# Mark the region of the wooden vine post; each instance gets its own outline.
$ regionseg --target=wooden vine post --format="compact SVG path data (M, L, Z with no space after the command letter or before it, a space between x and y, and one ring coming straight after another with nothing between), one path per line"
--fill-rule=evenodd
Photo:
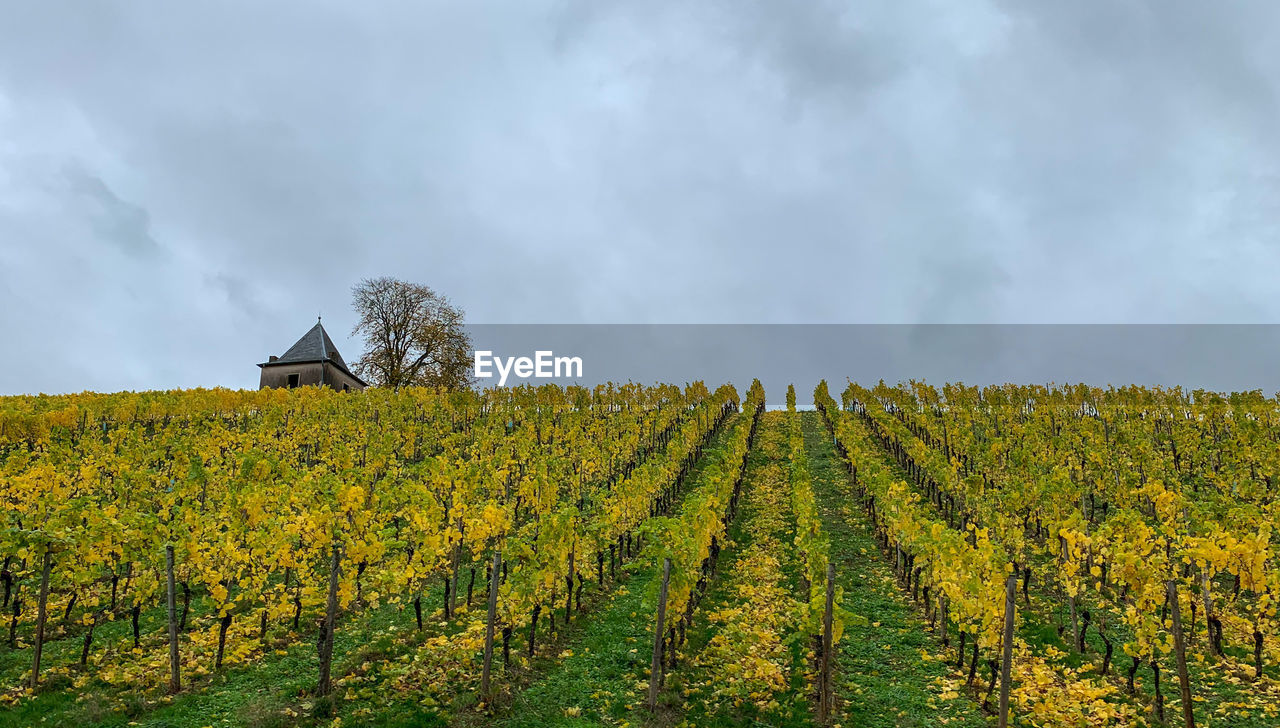
M663 643L665 631L664 626L669 586L671 559L667 557L664 561L663 576L659 596L653 649L648 697L648 707L650 711L656 710L658 694L661 684L663 664Z
M175 559L174 545L170 544L166 546L167 596L167 611L169 646L170 672L170 693L178 693L181 689L180 667L178 643L178 623L176 618Z
M501 552L495 549L489 582L484 653L482 675L482 693L486 700L490 694L490 686L491 668L493 653L498 585L501 566Z
M321 696L327 696L331 691L331 667L337 609L337 596L340 573L340 565L341 553L340 548L335 542L332 551L324 629L319 646L320 669L317 693Z
M566 626L570 623L571 615L572 601L574 590L575 562L575 548L570 548L568 556L568 571L566 579L566 596L564 621Z
M47 615L47 606L50 574L52 566L52 547L46 544L46 550L43 556L42 574L38 602L38 612L33 657L33 665L30 680L30 686L33 691L38 685L41 659ZM15 607L15 616L17 611Z
M940 598L940 606L941 640L944 648L949 647L948 628L949 615L948 610L948 600L947 596L944 592Z
M999 728L1007 728L1009 720L1009 702L1011 683L1011 669L1015 623L1017 578L1016 574L1011 574L1008 578L1006 584L1006 597L1001 666L999 708L999 715L998 722Z
M1170 579L1167 583L1167 594L1170 605L1172 629L1175 645L1175 651L1185 728L1194 728L1194 720L1192 699L1186 660L1186 654L1176 582Z
M825 723L830 719L833 700L832 671L834 589L835 583L834 564L828 560L826 572L825 606L823 621L822 650L819 678L819 721Z

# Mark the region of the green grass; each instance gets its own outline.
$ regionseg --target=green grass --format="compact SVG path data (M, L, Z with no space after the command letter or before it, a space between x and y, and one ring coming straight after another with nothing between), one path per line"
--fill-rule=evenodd
M962 694L943 700L944 682L956 678L949 666L934 658L943 650L940 642L931 634L922 615L897 586L890 567L874 543L871 525L855 502L852 487L818 413L803 412L802 421L818 507L831 542L831 558L836 567L838 585L843 587L843 608L870 621L867 626L850 625L839 644L835 687L838 724L863 728L931 726L985 726L994 724L975 703Z
M480 720L476 724L514 728L535 728L539 726L577 726L613 724L629 718L634 723L643 717L647 670L651 654L653 599L644 588L654 575L651 567L645 566L632 572L628 585L619 588L601 612L589 621L579 635L561 646L572 655L561 659L546 674L520 693L494 717Z

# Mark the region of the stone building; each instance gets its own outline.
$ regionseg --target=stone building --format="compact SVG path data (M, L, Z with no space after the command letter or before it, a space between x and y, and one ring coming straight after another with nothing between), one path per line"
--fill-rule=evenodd
M339 391L361 391L367 386L365 382L351 372L319 321L281 356L270 356L268 361L257 365L261 368L260 388L290 388L313 385L326 386Z

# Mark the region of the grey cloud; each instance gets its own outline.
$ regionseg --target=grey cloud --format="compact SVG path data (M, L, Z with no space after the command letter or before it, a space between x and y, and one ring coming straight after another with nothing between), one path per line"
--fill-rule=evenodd
M215 274L207 275L205 279L209 287L225 296L227 302L244 314L252 316L257 316L262 314L264 310L255 287L247 280L237 275L225 272L219 272Z
M1216 5L1148 0L1097 4L1011 1L614 3L610 2L347 3L334 1L195 5L158 2L30 3L7 8L0 32L0 321L16 350L44 353L39 370L0 372L0 391L225 384L252 387L261 356L292 343L322 309L332 334L349 332L348 290L362 276L393 275L429 283L454 299L475 322L1272 322L1280 313L1271 273L1280 263L1276 245L1280 58L1272 47L1280 6L1261 0ZM97 341L102 364L88 376L44 332ZM53 288L65 293L27 319L14 316ZM156 334L174 328L192 332L190 341ZM71 159L81 175L60 176Z
M155 255L161 251L161 247L152 236L150 216L144 208L121 199L112 190L101 178L87 171L78 165L72 164L64 168L64 176L72 193L87 203L83 207L95 233L102 239L130 255L147 256Z

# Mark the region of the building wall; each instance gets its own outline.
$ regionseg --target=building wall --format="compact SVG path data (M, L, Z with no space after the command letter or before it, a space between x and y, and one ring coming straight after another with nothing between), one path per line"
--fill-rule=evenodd
M260 389L271 388L287 388L289 384L289 377L295 373L298 377L297 386L313 386L321 384L321 376L323 368L323 381L325 386L341 391L346 387L353 391L361 391L364 387L355 380L330 363L298 363L280 364L265 366L260 369Z
M360 391L364 389L364 386L337 367L330 363L325 363L325 381L327 385L332 387L337 390L342 391L345 387L352 391Z

